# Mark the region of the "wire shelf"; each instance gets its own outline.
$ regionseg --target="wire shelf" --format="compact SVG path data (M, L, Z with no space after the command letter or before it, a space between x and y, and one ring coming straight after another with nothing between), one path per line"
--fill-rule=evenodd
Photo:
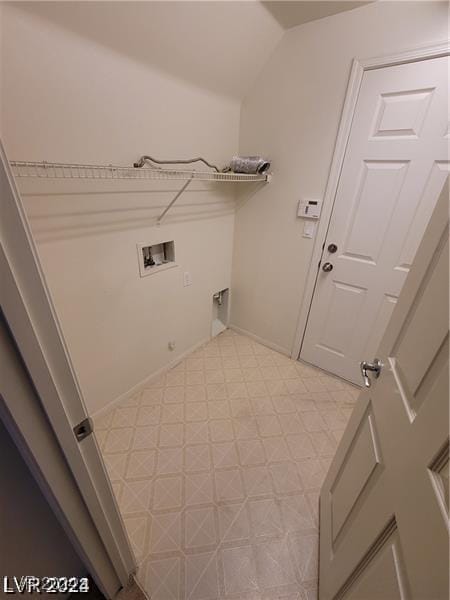
M270 178L270 173L253 175L228 172L224 173L191 170L165 169L145 167L138 168L125 166L70 164L45 162L19 161L9 161L16 178L71 179L87 179L104 180L119 179L142 180L188 180L211 181L242 182L268 182Z

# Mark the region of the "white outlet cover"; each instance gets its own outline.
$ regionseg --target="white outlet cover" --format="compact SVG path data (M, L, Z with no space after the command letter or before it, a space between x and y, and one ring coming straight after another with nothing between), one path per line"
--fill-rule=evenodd
M186 287L192 285L192 278L190 272L184 272L183 277L183 285Z

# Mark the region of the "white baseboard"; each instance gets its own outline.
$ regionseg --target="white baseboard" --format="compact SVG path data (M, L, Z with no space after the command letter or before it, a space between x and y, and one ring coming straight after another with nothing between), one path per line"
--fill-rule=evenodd
M236 332L246 336L263 345L282 354L290 357L291 353L289 349L284 348L262 338L250 332L235 325L229 324L229 329L236 331Z
M193 352L201 347L212 339L208 337L208 338L204 339L190 348L162 367L142 380L126 392L122 394L110 402L105 406L95 412L91 416L95 420L107 413L118 404L144 389L152 380L156 379L178 364Z

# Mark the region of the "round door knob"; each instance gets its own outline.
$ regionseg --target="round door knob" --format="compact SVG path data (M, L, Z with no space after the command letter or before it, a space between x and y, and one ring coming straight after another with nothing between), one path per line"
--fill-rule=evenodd
M332 243L330 243L327 248L330 253L334 253L336 252L338 248L336 244Z
M333 269L333 265L329 262L325 262L322 267L323 271L328 272L332 271Z

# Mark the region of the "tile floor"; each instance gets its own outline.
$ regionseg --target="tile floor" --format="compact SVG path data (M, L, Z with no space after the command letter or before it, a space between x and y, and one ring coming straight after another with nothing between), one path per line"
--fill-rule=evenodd
M273 599L314 600L317 588L318 496L320 487L358 394L357 389L316 369L292 360L228 329L169 371L96 422L96 433L127 530L139 563L138 579L153 600Z

